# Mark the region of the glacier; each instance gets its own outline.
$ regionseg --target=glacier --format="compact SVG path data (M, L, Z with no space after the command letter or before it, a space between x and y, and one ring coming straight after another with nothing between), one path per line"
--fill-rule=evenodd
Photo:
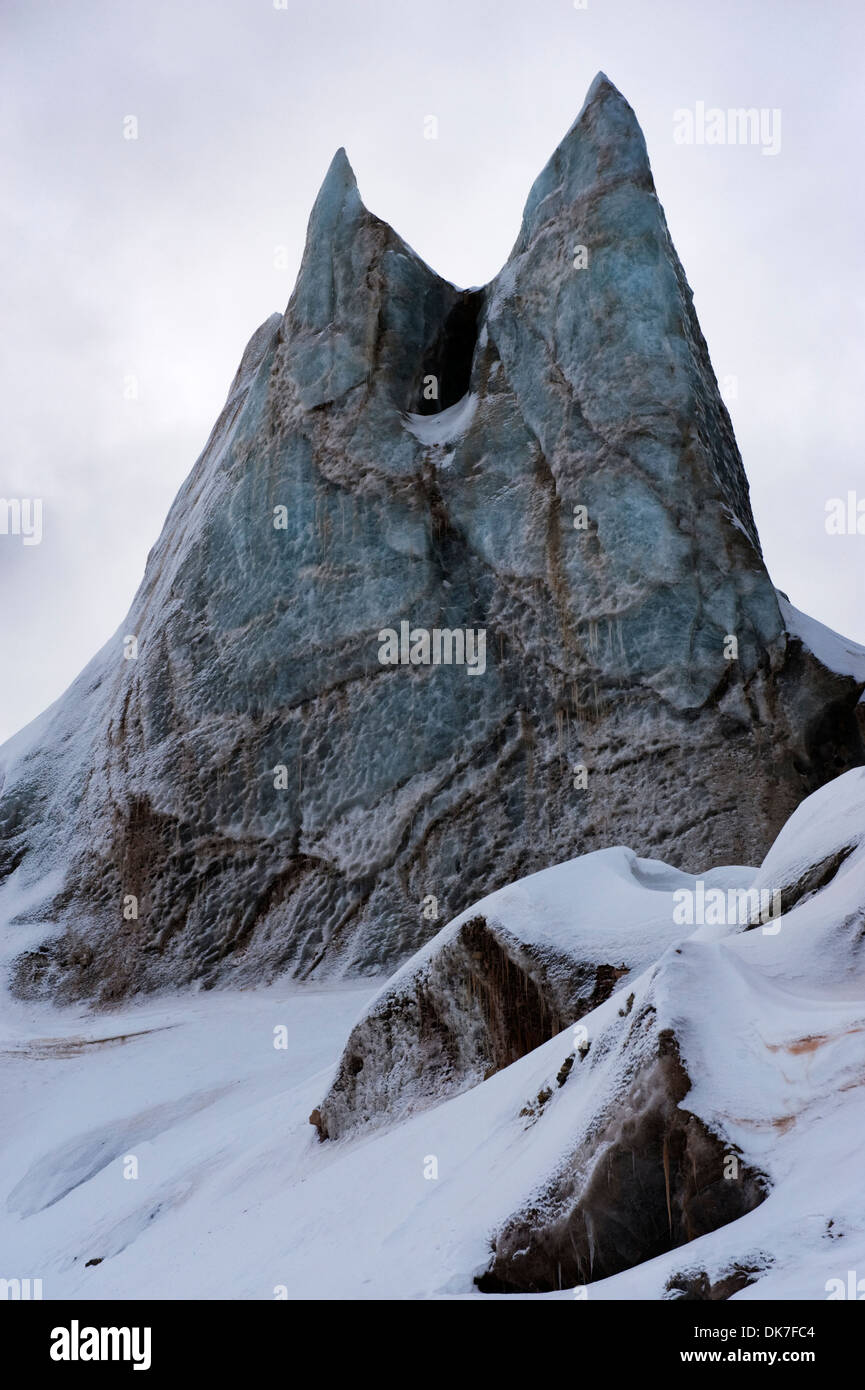
M442 925L480 897L552 864L617 843L686 871L759 861L794 808L816 787L862 761L862 668L840 668L783 605L763 562L740 455L654 185L643 135L628 102L600 73L574 123L531 189L511 257L491 285L462 291L433 273L393 230L364 207L344 149L336 154L313 207L300 273L288 306L254 333L207 445L173 504L125 623L52 709L0 749L0 916L15 989L21 996L114 1003L166 987L387 975L438 930L421 905L434 896ZM449 665L381 667L377 635L406 623L417 629L484 631L487 661L475 680Z

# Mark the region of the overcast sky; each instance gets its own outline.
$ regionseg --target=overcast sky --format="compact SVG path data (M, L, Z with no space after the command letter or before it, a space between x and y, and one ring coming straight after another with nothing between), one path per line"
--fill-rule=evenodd
M826 499L865 489L863 458L863 142L865 21L859 0L724 0L587 0L443 0L258 0L82 0L62 5L3 0L0 93L3 178L0 497L43 498L43 543L0 535L0 740L28 721L58 695L122 621L174 495L201 450L251 331L288 300L299 263L309 210L335 148L345 144L367 206L391 223L435 270L462 286L482 284L497 272L513 244L529 186L573 120L596 70L603 69L633 105L645 133L657 185L719 378L736 378L731 409L770 573L798 607L865 643L865 536L828 536L824 527ZM676 144L673 112L698 104L781 111L781 150L765 156L759 145ZM125 117L137 118L138 139L124 139ZM423 138L429 115L438 119L438 139Z

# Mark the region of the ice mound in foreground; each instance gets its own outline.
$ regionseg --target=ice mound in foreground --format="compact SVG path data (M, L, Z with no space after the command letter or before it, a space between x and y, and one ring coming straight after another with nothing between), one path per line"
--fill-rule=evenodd
M865 772L857 769L819 791L797 810L758 871L720 871L702 881L705 920L695 928L675 927L673 905L698 892L697 881L619 850L590 856L496 894L448 928L398 973L354 1028L330 1092L315 1116L321 1134L357 1130L430 1101L432 1088L454 1088L463 1046L474 1111L484 1111L484 1094L509 1092L512 1107L500 1155L533 1154L533 1177L513 1211L494 1224L492 1258L477 1280L485 1292L542 1292L596 1283L653 1261L668 1272L654 1296L729 1297L790 1260L798 1217L791 1193L822 1185L827 1211L818 1239L809 1215L817 1269L822 1265L820 1241L865 1240L865 1200L858 1196L854 1162L838 1162L838 1188L822 1174L828 1151L857 1147L865 1119ZM494 1078L477 1085L478 1037L492 1036L504 1017L491 988L477 988L477 961L453 956L468 924L498 919L497 939L535 959L554 942L562 955L586 966L604 957L607 932L613 952L632 959L595 1007L572 1009L581 1021ZM529 989L513 988L509 1012L511 1044L517 1048L537 1007ZM721 922L705 909L711 889L720 889L721 915L747 885L749 905L769 903L769 911ZM430 1019L437 1020L448 1009L451 1047L429 1057ZM829 1135L838 1124L847 1129L847 1141ZM429 998L440 987L438 1015ZM456 1117L458 1101L441 1107ZM654 960L640 971L641 954Z
M383 1122L463 1090L517 1060L605 1001L620 983L636 977L682 934L674 919L675 893L696 890L697 879L658 861L641 860L630 850L618 846L536 873L488 896L462 913L391 978L351 1033L333 1085L313 1118L322 1138L334 1138L352 1128ZM710 870L702 879L707 888L747 887L755 874L752 868Z

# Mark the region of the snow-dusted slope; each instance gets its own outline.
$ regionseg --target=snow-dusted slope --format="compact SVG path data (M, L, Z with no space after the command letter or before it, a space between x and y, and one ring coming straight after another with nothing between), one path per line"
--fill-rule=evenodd
M588 1300L704 1296L823 1299L849 1269L865 1269L865 1201L861 1180L861 1138L865 1130L865 772L857 769L810 797L785 827L753 882L784 890L786 912L762 926L688 926L654 937L659 956L580 1021L590 1045L575 1054L571 1027L471 1089L390 1126L321 1144L306 1117L325 1090L353 1018L369 1009L367 993L305 988L202 995L109 1015L79 1016L6 1000L0 1026L0 1079L15 1118L0 1136L0 1242L9 1274L43 1278L45 1296L162 1297L486 1298L472 1280L491 1268L502 1283L544 1263L563 1231L581 1244L587 1210L595 1219L591 1262L581 1271L562 1269L563 1284L584 1285ZM639 1201L653 1215L658 1191L670 1194L670 1224L691 1213L704 1223L757 1201L744 1215L604 1279L594 1278L616 1247L597 1192L608 1167L620 1185L631 1164L645 1178ZM616 871L612 860L592 908L627 950L627 920L651 919L659 889ZM518 934L522 899L527 936L535 938L548 887L542 876L515 886L507 908L509 929ZM710 1203L688 1191L683 1155L708 1164L713 1141L720 1155ZM559 915L550 928L558 941L567 940L567 895L556 893ZM631 1219L627 1237L648 1249L658 1233ZM578 861L555 872L578 884L594 872ZM634 1087L653 1068L661 1088L640 1098ZM686 1093L669 1090L670 1057ZM545 1297L574 1298L574 1287L555 1291L556 1274ZM273 1047L279 1026L286 1027L287 1050ZM138 1161L138 1178L124 1178L124 1162ZM586 907L574 892L575 931ZM675 1149L683 1132L691 1149Z

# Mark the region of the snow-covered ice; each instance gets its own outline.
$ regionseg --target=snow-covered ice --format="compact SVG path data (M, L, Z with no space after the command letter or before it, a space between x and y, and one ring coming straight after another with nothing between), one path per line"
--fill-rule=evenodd
M0 1142L0 1239L5 1277L41 1277L46 1297L175 1298L487 1298L472 1285L489 1260L491 1235L567 1158L587 1117L616 1082L619 1052L602 1046L554 1093L541 1118L528 1125L519 1112L556 1073L572 1046L569 1029L469 1091L389 1128L321 1144L307 1118L331 1080L343 1041L374 992L369 983L331 988L288 986L165 997L109 1014L60 1011L4 999L0 1021L0 1076L8 1118ZM840 839L853 847L832 879L791 906L776 932L682 928L628 989L653 1000L660 1022L674 1026L693 1088L683 1103L768 1175L772 1191L761 1205L737 1221L635 1268L589 1285L590 1299L663 1298L672 1275L705 1270L712 1279L736 1263L765 1271L736 1297L824 1299L827 1281L865 1267L865 1205L861 1182L861 1136L865 1129L865 981L860 960L865 882L865 769L848 773L804 803L780 836L761 873L788 881ZM619 992L582 1021L600 1040L619 1029ZM532 914L531 879L510 891L511 928L521 896ZM649 874L641 888L622 874L621 893L657 894ZM610 873L599 908L620 911ZM138 1162L138 1178L123 1177L130 1156ZM574 1298L568 1289L536 1297ZM282 1025L288 1047L273 1046ZM438 1177L424 1176L435 1157Z
M865 681L865 647L837 633L832 629L793 606L783 593L778 592L779 605L788 631L797 638L829 669L839 674L852 676L856 681Z

